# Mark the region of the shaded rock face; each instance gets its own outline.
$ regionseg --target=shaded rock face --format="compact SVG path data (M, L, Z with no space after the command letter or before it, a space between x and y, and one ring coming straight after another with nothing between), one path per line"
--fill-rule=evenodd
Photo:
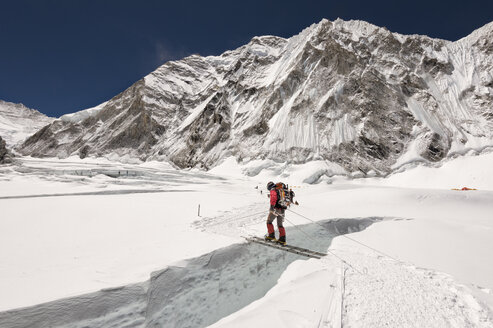
M400 35L361 21L323 20L289 39L271 36L255 37L247 45L215 57L192 56L165 64L111 100L74 118L57 120L28 139L20 149L22 153L37 156L99 156L112 153L137 157L143 160L154 159L171 161L180 167L212 167L229 155L239 160L266 159L296 163L322 159L338 163L348 171L366 171L389 172L401 156L410 151L428 161L438 161L446 157L456 145L467 148L469 140L492 140L493 114L493 58L491 54L493 24L489 24L461 40L452 42L414 35L408 36Z
M7 164L12 162L12 158L9 152L6 147L6 143L0 136L0 164Z
M58 120L42 129L25 141L20 151L40 157L51 156L66 157L77 153L81 159L91 155L99 156L106 153L116 152L122 155L129 153L134 156L145 158L165 130L163 126L156 122L151 114L152 110L146 107L140 95L142 84L138 82L128 90L116 97L96 114L77 122Z
M216 93L206 105L204 109L194 122L190 126L183 135L186 142L186 147L175 153L170 159L180 167L191 167L199 163L207 169L207 163L201 162L201 153L206 152L213 152L215 147L222 143L226 143L229 141L231 128L231 110L226 99L222 93ZM220 152L214 160L220 160Z

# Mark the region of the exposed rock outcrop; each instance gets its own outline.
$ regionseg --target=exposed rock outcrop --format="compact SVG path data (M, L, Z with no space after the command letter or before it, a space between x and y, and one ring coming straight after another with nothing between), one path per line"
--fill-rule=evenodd
M6 142L0 136L0 164L7 164L12 162L12 157L10 153L6 147Z

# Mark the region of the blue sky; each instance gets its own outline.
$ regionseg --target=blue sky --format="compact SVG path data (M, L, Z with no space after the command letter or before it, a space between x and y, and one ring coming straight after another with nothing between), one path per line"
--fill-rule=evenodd
M159 1L149 0L131 1L61 0L13 1L0 0L0 99L24 104L51 116L57 116L94 106L113 97L168 60L178 59L193 53L204 55L216 55L245 44L255 35L273 35L289 37L323 18L360 19L402 34L422 34L454 41L493 20L493 1L474 0L468 1L358 1L309 1L212 1Z

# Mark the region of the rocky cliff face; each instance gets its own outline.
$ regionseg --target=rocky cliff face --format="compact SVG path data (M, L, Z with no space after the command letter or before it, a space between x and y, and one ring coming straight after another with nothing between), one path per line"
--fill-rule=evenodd
M5 164L10 163L12 162L12 158L10 153L9 152L6 147L6 143L0 136L0 164Z
M355 170L388 172L415 155L429 161L438 161L449 155L471 149L493 145L493 22L462 39L452 42L417 35L403 36L361 21L323 20L289 39L272 36L255 37L247 45L214 57L191 56L178 61L166 63L119 95L95 108L62 117L30 137L19 149L25 154L36 156L99 156L112 153L148 159L168 160L181 167L211 167L227 156L235 156L238 160L267 159L299 163L322 158L337 163L350 172Z

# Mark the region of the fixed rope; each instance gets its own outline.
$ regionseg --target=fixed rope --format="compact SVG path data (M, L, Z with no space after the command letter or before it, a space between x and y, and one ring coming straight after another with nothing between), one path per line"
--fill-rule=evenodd
M398 262L402 262L400 260L392 256L372 247L352 238L345 235L340 235L340 236L350 240L367 248L379 254L392 259ZM304 218L313 223L327 230L329 230L327 228L316 221L309 218L301 214L295 212L289 209L286 209L289 211L299 216Z
M333 253L332 251L328 249L327 252L329 253L338 259L343 263L347 265L358 273L363 274L362 272L357 269L348 262L339 256ZM301 228L294 224L285 217L284 219L294 227L304 234L310 239L313 240L313 237L301 229Z

